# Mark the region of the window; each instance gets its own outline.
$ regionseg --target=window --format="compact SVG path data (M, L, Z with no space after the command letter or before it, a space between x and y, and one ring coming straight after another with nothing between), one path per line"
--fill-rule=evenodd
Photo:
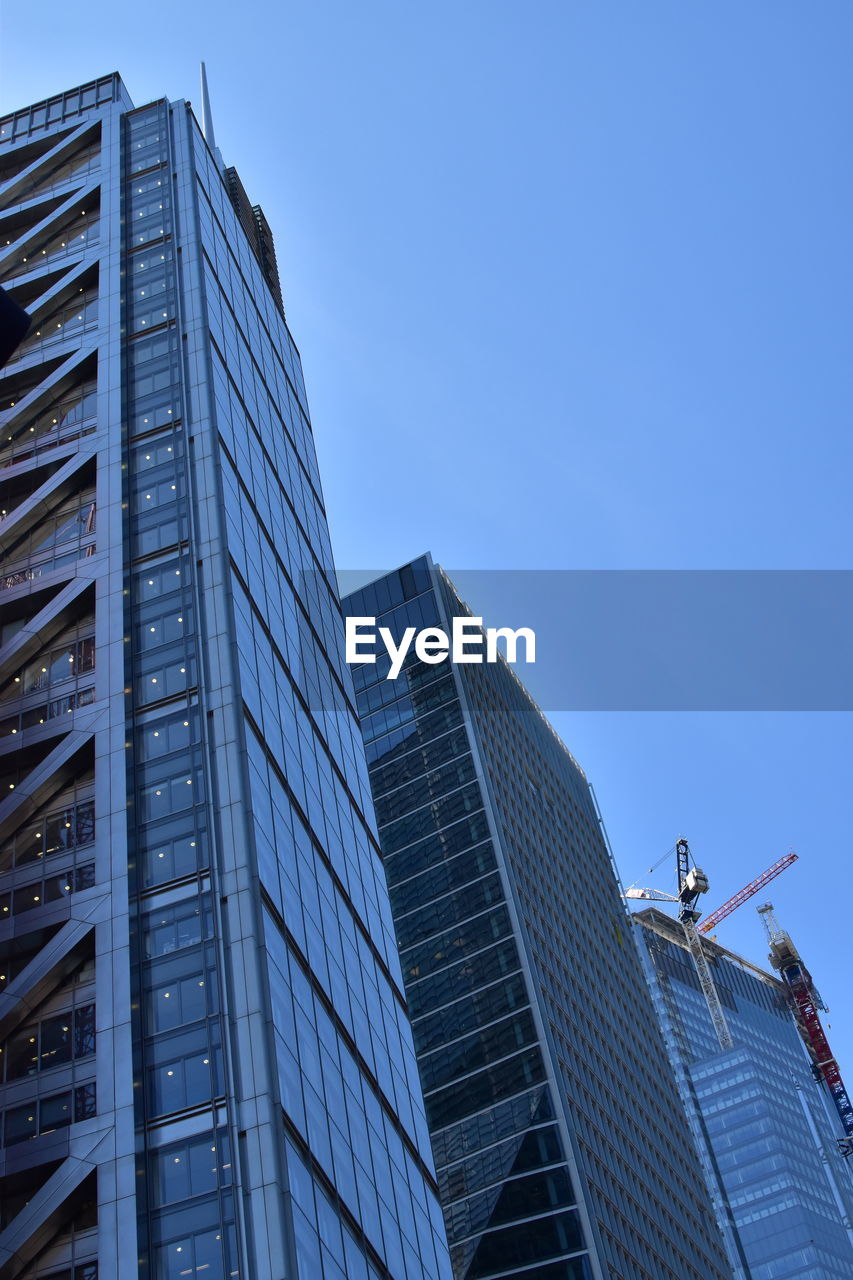
M46 856L93 842L95 826L94 813L94 801L89 800L54 812L48 815L44 822L44 846L39 856ZM35 832L37 840L40 833Z
M90 1118L96 1114L95 1083L88 1083L53 1095L37 1098L26 1104L8 1109L3 1116L3 1145L9 1146Z
M148 959L165 955L199 943L213 936L213 921L209 898L207 894L170 906L148 912L143 918L143 954Z
M74 869L69 869L57 875L47 877L0 895L0 920L31 911L64 899L74 892L80 892L91 887L95 883L94 874L94 863L88 863Z
M232 1181L232 1170L229 1141L225 1129L219 1129L178 1144L173 1144L153 1152L150 1157L151 1186L153 1202L156 1207L171 1204L215 1192Z
M50 1017L21 1029L10 1036L1 1050L4 1079L9 1081L33 1074L76 1059L91 1056L95 1050L95 1004L88 1004Z

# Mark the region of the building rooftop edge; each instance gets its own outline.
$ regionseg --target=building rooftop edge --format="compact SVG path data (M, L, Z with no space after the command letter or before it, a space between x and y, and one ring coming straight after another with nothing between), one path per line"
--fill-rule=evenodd
M350 596L415 563L423 559L441 577L471 617L475 616L467 602L462 599L454 582L445 569L433 559L431 552L427 551L419 555L412 557L396 567L378 574L360 587L342 595L342 603ZM537 715L543 722L561 750L565 753L589 786L589 781L583 768L574 756L532 695L502 653L498 650L498 658L502 666L514 680Z
M134 109L134 104L119 71L114 71L106 74L67 89L57 92L35 102L23 105L0 115L0 121L12 120L23 112L29 112L79 93L87 89L99 86L111 80L114 88L112 101L122 101L126 106L128 110Z
M628 913L632 921L666 938L687 951L687 943L678 922L657 907L648 907L641 910ZM783 990L783 983L771 973L753 962L730 950L714 940L703 936L702 942L713 958L723 958L737 965L759 980L777 990Z

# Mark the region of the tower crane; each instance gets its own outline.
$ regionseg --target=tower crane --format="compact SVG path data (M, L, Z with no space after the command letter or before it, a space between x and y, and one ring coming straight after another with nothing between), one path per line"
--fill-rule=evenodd
M700 868L692 866L688 842L681 837L676 844L678 895L674 896L653 889L629 888L625 894L625 898L674 902L679 904L679 919L685 938L721 1049L731 1049L734 1043L712 975L701 937L696 926L700 913L696 905L701 895L709 890L708 878Z
M833 1055L818 1012L819 1007L824 1008L810 975L789 936L777 923L772 903L767 903L757 909L764 925L770 947L770 963L780 974L784 984L785 994L811 1058L816 1081L825 1083L838 1113L846 1137L838 1140L839 1150L846 1158L853 1153L853 1106L844 1084L837 1061Z

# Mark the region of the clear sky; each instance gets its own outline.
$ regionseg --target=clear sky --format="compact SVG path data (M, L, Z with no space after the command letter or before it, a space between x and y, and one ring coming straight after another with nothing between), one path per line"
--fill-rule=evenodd
M47 3L4 5L0 22L0 109L8 110L118 68L137 104L162 95L199 101L197 61L207 59L217 141L274 228L289 320L303 356L336 554L342 567L387 569L429 548L443 565L469 568L850 568L853 137L850 79L853 6L846 0L804 6L799 0L582 0L387 2L234 3ZM553 720L594 781L625 882L632 882L684 833L711 877L713 906L793 846L802 858L771 893L831 1007L832 1042L853 1088L853 1002L849 1001L850 715L839 714L561 714ZM763 936L751 905L720 928L719 940L761 961ZM670 888L668 866L654 880Z

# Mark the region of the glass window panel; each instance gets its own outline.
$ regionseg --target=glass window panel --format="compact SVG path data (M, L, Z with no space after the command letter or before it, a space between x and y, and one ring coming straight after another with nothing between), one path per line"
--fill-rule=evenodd
M71 1060L73 1040L72 1031L72 1015L70 1011L65 1014L45 1020L41 1025L40 1054L40 1067L45 1069Z
M71 1091L41 1099L39 1105L39 1132L44 1133L68 1126L72 1123L72 1096Z
M37 1028L31 1026L14 1033L6 1042L2 1055L5 1061L5 1078L10 1081L37 1072L39 1064L38 1033Z
M74 1091L74 1113L75 1123L91 1118L97 1114L96 1101L96 1084L92 1082L77 1087Z
M8 1109L4 1116L4 1142L7 1147L36 1136L38 1130L37 1105L34 1101L29 1104Z
M74 1059L89 1056L95 1052L95 1007L93 1003L75 1010L74 1017Z

